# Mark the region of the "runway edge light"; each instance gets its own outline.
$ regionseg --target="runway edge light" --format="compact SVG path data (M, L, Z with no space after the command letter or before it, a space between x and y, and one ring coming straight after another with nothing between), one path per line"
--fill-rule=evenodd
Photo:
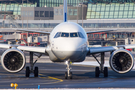
M18 86L18 85L16 82L15 84L11 83L10 85L11 87L15 87L15 90Z
M14 83L16 84L14 85L15 89L18 87L18 84Z
M9 85L12 87L14 87L14 84L12 83Z

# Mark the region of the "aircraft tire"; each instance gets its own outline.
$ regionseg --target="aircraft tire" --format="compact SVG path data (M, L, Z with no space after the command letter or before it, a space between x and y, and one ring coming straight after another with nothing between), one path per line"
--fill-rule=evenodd
M104 77L108 77L108 68L106 67L104 67Z
M70 74L69 78L72 79L72 72L70 72Z
M28 77L30 76L30 70L28 66L26 68L25 76Z
M99 77L100 72L99 67L96 67L95 70L95 77Z
M68 79L68 75L66 71L65 74L65 79Z
M34 72L34 77L38 77L38 67L35 67Z

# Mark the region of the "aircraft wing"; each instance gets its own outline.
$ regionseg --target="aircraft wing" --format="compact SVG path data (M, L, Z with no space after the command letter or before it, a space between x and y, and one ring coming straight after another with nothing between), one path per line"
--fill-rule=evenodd
M3 48L8 49L12 47L11 45L7 44L0 44L0 48Z
M14 45L4 44L0 44L0 48L10 49L10 48L14 47L20 50L31 52L44 53L46 53L46 49L48 49L44 47L40 47L28 46L22 46Z
M15 30L19 31L32 32L45 34L48 34L49 36L50 32L38 31L33 30L21 29L17 29Z
M110 52L121 48L126 49L130 49L135 48L135 44L130 44L132 45L124 45L116 46L102 47L88 47L88 53L93 54L104 52Z
M105 32L116 31L118 29L113 29L111 30L105 30L95 31L85 32L88 34L92 33Z
M28 46L18 46L17 49L26 51L31 52L44 53L46 53L46 49L48 49L44 47L40 47Z

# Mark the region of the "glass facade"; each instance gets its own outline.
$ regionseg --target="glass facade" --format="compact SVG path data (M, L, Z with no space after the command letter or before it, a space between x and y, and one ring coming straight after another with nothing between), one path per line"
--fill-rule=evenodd
M86 28L135 28L135 23L126 23L122 22L124 23L83 23L83 27ZM82 25L81 22L80 25Z
M86 19L116 19L135 18L135 0L67 0L68 5L75 7L80 5L83 4L87 5L87 12ZM21 15L21 8L22 6L25 7L60 7L58 6L63 5L63 0L28 0L28 3L27 0L24 0L22 3L22 0L11 0L7 1L1 0L0 3L0 11L13 11L13 15ZM73 15L77 15L77 10L75 11L69 10L69 15ZM41 17L45 14L47 17L48 15L42 12L38 12L43 15L41 15ZM62 12L60 11L55 10L54 13L58 12ZM23 2L23 5L22 4ZM73 14L72 13L73 11Z
M39 0L39 7L59 7L59 5L63 5L63 0ZM67 0L68 5L77 6L81 3L83 2L83 3L87 4L88 2L88 0Z
M87 11L86 19L118 19L135 18L135 0L67 0L68 5L74 6L74 7L78 6L83 3L84 4L88 6ZM63 0L39 0L39 7L60 7L58 6L63 5ZM72 11L70 9L69 11L69 15L70 15ZM55 11L53 12L57 12L59 11Z
M89 0L87 12L87 14L86 18L89 19L125 19L130 18L128 19L133 18L135 18L135 0Z
M21 15L21 7L37 7L37 3L33 4L30 3L26 4L28 3L23 3L23 6L22 4L14 3L7 4L6 2L6 4L2 3L0 3L0 11L13 11L13 15Z
M86 28L128 28L126 29L131 28L135 28L135 23L83 23L83 27ZM28 28L52 28L56 27L59 23L60 22L56 23L28 23ZM11 24L13 28L15 28L17 27L13 24L6 23L2 24L4 23L0 23L0 28L10 28L10 26ZM23 23L23 28L27 28L27 23ZM21 27L22 27L22 23L16 23ZM82 23L78 23L78 24L82 26Z

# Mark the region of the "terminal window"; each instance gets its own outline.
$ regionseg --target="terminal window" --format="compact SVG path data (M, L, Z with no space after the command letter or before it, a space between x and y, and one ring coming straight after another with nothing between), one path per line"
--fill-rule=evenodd
M35 11L35 17L39 17L39 11Z
M45 17L49 17L49 11L45 11Z
M50 11L50 17L53 17L54 15L53 11Z
M44 11L40 11L40 17L44 17Z

